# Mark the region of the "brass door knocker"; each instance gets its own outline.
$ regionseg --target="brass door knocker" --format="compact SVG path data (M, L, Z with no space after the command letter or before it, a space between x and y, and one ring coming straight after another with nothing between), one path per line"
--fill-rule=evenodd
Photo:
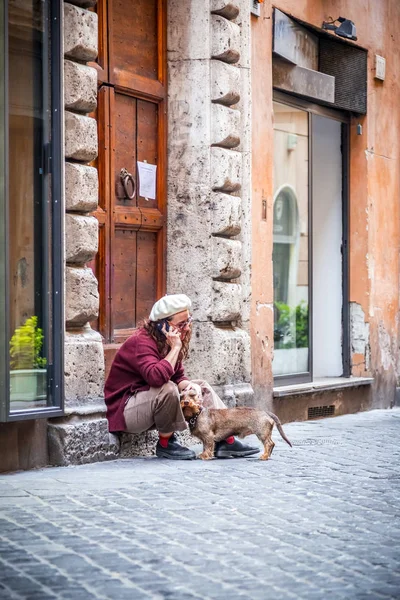
M136 185L133 176L128 172L126 168L122 168L120 172L120 179L124 190L125 196L131 200L135 197L136 191ZM129 191L129 187L131 187L131 191Z

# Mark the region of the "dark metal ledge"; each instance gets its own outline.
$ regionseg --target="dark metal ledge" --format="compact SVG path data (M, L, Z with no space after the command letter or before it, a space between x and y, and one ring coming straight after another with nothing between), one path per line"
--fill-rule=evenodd
M297 396L319 392L346 388L357 387L365 385L371 385L375 379L368 377L352 377L348 378L340 377L335 378L326 378L316 379L312 382L293 384L292 385L278 386L273 388L273 398L279 398L291 396Z

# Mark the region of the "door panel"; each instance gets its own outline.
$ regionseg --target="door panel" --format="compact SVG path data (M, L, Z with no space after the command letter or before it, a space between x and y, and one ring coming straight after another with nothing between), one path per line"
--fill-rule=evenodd
M108 44L109 58L108 62L109 74L109 83L128 89L134 89L143 94L159 98L165 98L166 65L165 56L166 25L165 12L166 0L108 0Z
M137 121L137 101L135 97L128 96L120 93L116 93L115 98L114 115L112 115L112 126L115 133L113 137L114 169L113 178L115 181L116 199L116 203L125 206L137 206L136 195L133 200L128 199L124 193L123 188L119 189L120 181L119 174L122 168L126 168L131 173L135 176L135 181L137 181L136 174L136 166L137 154L136 150L137 140L137 133L136 129Z
M148 102L142 100L138 100L137 105L138 132L137 141L137 152L138 160L154 164L158 164L158 151L157 144L159 137L157 132L158 128L158 105ZM145 208L153 208L157 207L157 199L146 199L139 196L139 191L138 189L139 206Z
M136 323L148 316L153 304L157 289L157 236L160 234L148 232L139 231L137 235L137 293L136 316Z
M136 231L125 229L116 229L114 240L112 271L113 290L112 303L112 308L114 331L114 336L118 334L118 329L128 329L135 326L136 319L135 314L136 284L137 235Z
M158 0L113 0L108 3L112 21L111 28L111 35L109 41L110 47L112 78L123 72L127 76L132 74L155 80L158 78Z

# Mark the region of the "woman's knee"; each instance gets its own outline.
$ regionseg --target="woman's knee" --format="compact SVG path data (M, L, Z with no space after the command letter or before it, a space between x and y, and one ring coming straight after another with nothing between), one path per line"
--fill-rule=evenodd
M179 401L179 390L177 385L173 381L169 381L163 385L158 395L158 401L169 401L175 403Z

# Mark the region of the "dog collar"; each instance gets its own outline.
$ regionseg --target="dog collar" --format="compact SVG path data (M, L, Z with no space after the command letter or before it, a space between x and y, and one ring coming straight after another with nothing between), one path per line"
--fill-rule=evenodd
M203 410L203 407L199 407L199 411L197 414L190 418L188 422L189 424L190 429L192 429L195 427L197 420L199 416Z

